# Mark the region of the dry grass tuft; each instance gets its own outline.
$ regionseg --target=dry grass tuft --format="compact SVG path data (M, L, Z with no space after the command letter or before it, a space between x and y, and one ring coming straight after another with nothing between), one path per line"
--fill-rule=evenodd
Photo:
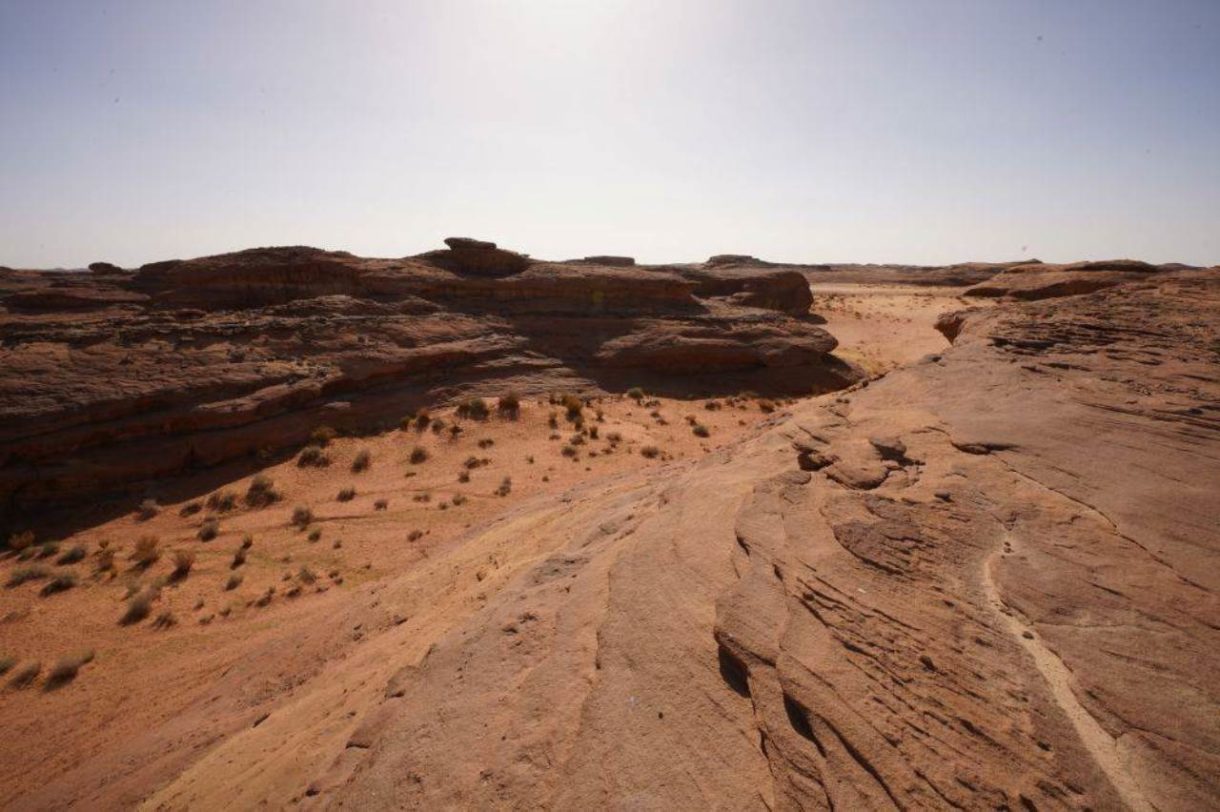
M77 544L62 554L56 561L56 565L68 565L80 562L87 557L87 552L85 546Z
M513 390L497 398L497 411L503 416L514 419L518 417L521 403L519 394Z
M318 446L307 446L299 455L297 461L297 465L302 468L309 467L323 468L330 466L330 459Z
M362 449L355 457L351 465L351 471L354 473L360 473L368 470L371 464L371 452L366 449Z
M657 446L649 445L641 448L639 453L644 457L650 459L657 458L660 454L660 450Z
M66 591L76 586L77 582L76 576L70 573L64 573L55 576L44 585L40 591L41 597L46 597L57 593Z
M283 497L275 490L273 481L270 477L261 474L256 476L251 480L244 498L246 505L252 507L265 507L273 504Z
M63 658L56 661L48 672L44 685L45 690L54 690L74 680L83 666L94 659L94 653L91 649Z
M219 522L216 518L211 517L204 520L197 533L197 537L202 541L210 541L216 538L219 534Z
M176 550L173 554L173 569L170 576L171 581L180 581L185 579L189 574L193 566L196 557L194 551L184 550Z
M306 528L312 522L314 517L310 508L306 506L298 506L294 508L291 518L291 523L302 530Z
M320 447L325 447L338 436L337 431L329 426L319 426L312 431L310 435L310 443L315 446Z
M27 687L33 683L41 671L42 667L40 661L33 661L25 664L13 671L13 675L10 679L9 686L16 689L21 689Z
M481 398L470 398L457 406L455 413L460 417L477 420L485 420L490 414L490 410L486 402Z
M157 516L160 511L160 507L155 499L149 498L142 501L137 510L137 518L141 521L147 521Z
M119 624L125 626L136 624L148 617L151 611L153 602L159 597L159 590L154 587L149 587L130 596L127 600L125 609L119 620Z
M349 486L340 490L337 495L337 500L340 502L348 502L354 499L356 495L356 491L354 487Z
M135 548L130 558L137 568L145 569L160 559L159 541L156 536L147 535L139 538L136 543Z

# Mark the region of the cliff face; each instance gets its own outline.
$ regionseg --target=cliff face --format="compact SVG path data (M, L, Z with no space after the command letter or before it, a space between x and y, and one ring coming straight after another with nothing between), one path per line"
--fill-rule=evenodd
M474 240L452 239L450 249L393 261L300 247L253 249L227 255L152 263L131 274L114 268L87 276L8 272L0 291L3 343L0 354L0 497L11 509L64 498L81 498L130 483L302 442L319 423L355 430L382 427L421 406L466 394L497 395L511 388L527 393L562 388L620 391L635 385L678 394L719 394L740 391L805 394L842 388L860 378L858 370L830 355L836 344L809 313L810 291L798 273L761 270L756 274L677 267L545 263Z

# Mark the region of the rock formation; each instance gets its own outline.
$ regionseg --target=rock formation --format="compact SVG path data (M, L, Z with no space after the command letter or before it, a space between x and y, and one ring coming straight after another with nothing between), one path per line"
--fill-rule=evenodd
M84 275L11 272L0 287L4 341L0 359L0 500L11 510L68 497L80 498L151 478L301 443L319 423L354 430L388 426L422 405L450 400L465 393L495 395L512 388L527 393L566 387L587 391L621 391L637 385L659 392L724 394L742 390L803 395L840 388L860 379L858 370L830 355L836 344L809 313L812 298L800 273L540 262L474 239L450 238L449 249L403 259L369 259L304 247L257 248L226 255L151 263L133 272Z
M1220 452L1220 380L1216 376L1220 272L1158 276L1097 294L974 314L947 352L844 395L803 405L751 441L691 464L578 494L561 517L544 508L512 517L517 534L544 523L550 540L482 607L389 680L383 697L311 786L321 806L601 808L627 802L649 808L1204 809L1220 804L1220 599L1220 502L1214 498ZM468 546L492 545L502 531L491 527Z

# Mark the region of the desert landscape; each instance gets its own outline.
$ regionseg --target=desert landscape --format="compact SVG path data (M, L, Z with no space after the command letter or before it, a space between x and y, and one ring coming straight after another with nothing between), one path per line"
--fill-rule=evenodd
M945 266L780 264L735 254L690 264L644 265L617 255L546 262L472 238L448 238L445 248L393 260L292 246L73 273L0 269L0 662L1 806L6 809L420 808L695 809L1209 809L1220 801L1220 269L1130 261L973 263Z

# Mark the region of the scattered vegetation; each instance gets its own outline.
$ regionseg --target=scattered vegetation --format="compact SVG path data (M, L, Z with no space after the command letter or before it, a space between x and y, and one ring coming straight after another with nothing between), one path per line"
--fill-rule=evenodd
M607 433L606 440L612 445L616 445L622 442L623 438L621 433L616 431Z
M774 401L767 399L761 399L756 402L760 410L765 413L771 413L775 411L777 407Z
M468 483L470 480L470 473L468 469L463 468L458 475L458 483Z
M235 551L233 559L230 565L230 569L235 570L242 566L246 563L247 553L245 547L240 547Z
M206 501L206 505L209 509L220 512L229 512L236 508L237 501L237 497L235 493L231 491L221 491L210 494Z
M641 448L639 453L644 457L650 459L657 458L660 454L660 449L652 444Z
M94 564L95 572L100 573L109 572L113 573L115 570L115 551L111 549L101 549L97 554Z
M310 433L310 443L315 446L322 448L327 447L338 435L336 430L328 426L318 426Z
M388 504L389 504L387 499L382 498L375 500L374 505L374 510L379 511L383 511L388 509Z
M568 421L574 423L582 418L584 402L577 395L566 393L560 397L560 404L565 408L565 416Z
M177 619L171 610L165 609L157 615L152 624L153 628L159 630L165 630L177 624Z
M4 675L10 671L16 663L16 659L10 656L0 656L0 675Z
M322 530L319 528L314 528L308 533L307 540L312 543L315 543L319 541L322 535Z
M41 662L37 661L31 661L13 671L13 675L9 682L10 687L19 689L24 688L32 684L36 679L42 669Z
M261 474L256 476L251 480L244 498L245 503L251 507L265 507L273 504L283 497L275 490L273 480L267 476Z
M511 477L505 476L502 480L496 491L495 490L496 495L503 497L508 495L511 491L512 487L512 482Z
M578 455L578 450L574 445L567 444L562 447L561 454L566 457L575 459Z
M170 581L180 581L185 579L189 574L193 566L196 557L194 551L182 550L176 550L173 554L173 569L170 576Z
M125 609L118 623L125 626L138 623L148 617L151 611L152 604L159 596L159 591L154 587L149 587L130 596L127 600Z
M483 438L478 441L477 445L481 449L485 449L489 448L494 445L495 442L494 439L488 438Z
M294 508L291 518L291 523L302 530L306 528L312 522L314 517L310 508L306 506L298 506Z
M416 529L411 531L408 535L407 539L410 543L419 540L425 534L420 530Z
M644 391L638 387L633 387L626 392L627 396L638 402L643 400L645 396Z
M415 426L418 431L422 431L426 429L431 421L431 417L429 413L426 409L421 409L415 417L414 422Z
M160 507L155 499L147 498L142 501L137 510L137 518L141 521L147 521L157 516L160 511Z
M503 416L515 419L519 416L520 408L520 396L514 390L498 397L497 406L497 411Z
M77 544L73 546L59 557L56 561L56 565L68 565L77 563L83 560L87 557L87 552L85 546Z
M45 542L37 548L37 558L42 559L53 557L59 553L59 545L53 542Z
M54 576L44 585L40 591L41 596L46 597L57 593L66 591L76 586L77 582L76 576L70 573L63 573Z
M351 471L354 473L360 473L368 470L371 464L371 452L367 449L362 449L355 457L351 465Z
M160 559L159 541L156 536L145 535L137 539L131 558L137 568L146 569Z
M241 548L249 550L252 546L254 541L253 537L249 534L244 534L241 544Z
M203 503L197 500L186 504L180 509L179 514L182 517L188 517L199 513L203 508Z
M486 402L481 398L471 398L458 405L455 412L460 417L477 420L484 420L489 416L490 410Z
M297 465L302 468L309 467L322 468L330 466L330 460L327 454L318 446L307 446L299 455L297 461Z
M83 666L94 659L94 653L91 649L80 653L59 659L54 663L48 672L44 685L45 689L52 690L62 686L74 680Z
M50 574L48 570L42 566L35 565L16 568L10 575L6 583L6 587L13 588L21 585L27 582L47 578Z
M459 506L463 504L467 501L467 497L464 495L459 493L454 495L451 501L454 506Z
M703 424L697 422L692 425L692 431L695 436L702 438L706 438L710 436L710 430Z
M34 532L30 530L12 534L9 538L8 545L11 550L20 551L27 549L33 545L35 538Z
M204 520L198 531L197 536L202 541L210 541L216 538L219 533L219 522L215 517L211 517Z
M337 495L337 500L341 502L347 502L353 500L356 495L356 491L354 487L349 486L340 490Z
M422 464L429 459L429 452L421 446L415 446L412 450L409 457L409 462L414 465Z
M243 580L242 574L238 573L234 573L229 576L224 587L225 591L230 591L234 590L240 586Z

